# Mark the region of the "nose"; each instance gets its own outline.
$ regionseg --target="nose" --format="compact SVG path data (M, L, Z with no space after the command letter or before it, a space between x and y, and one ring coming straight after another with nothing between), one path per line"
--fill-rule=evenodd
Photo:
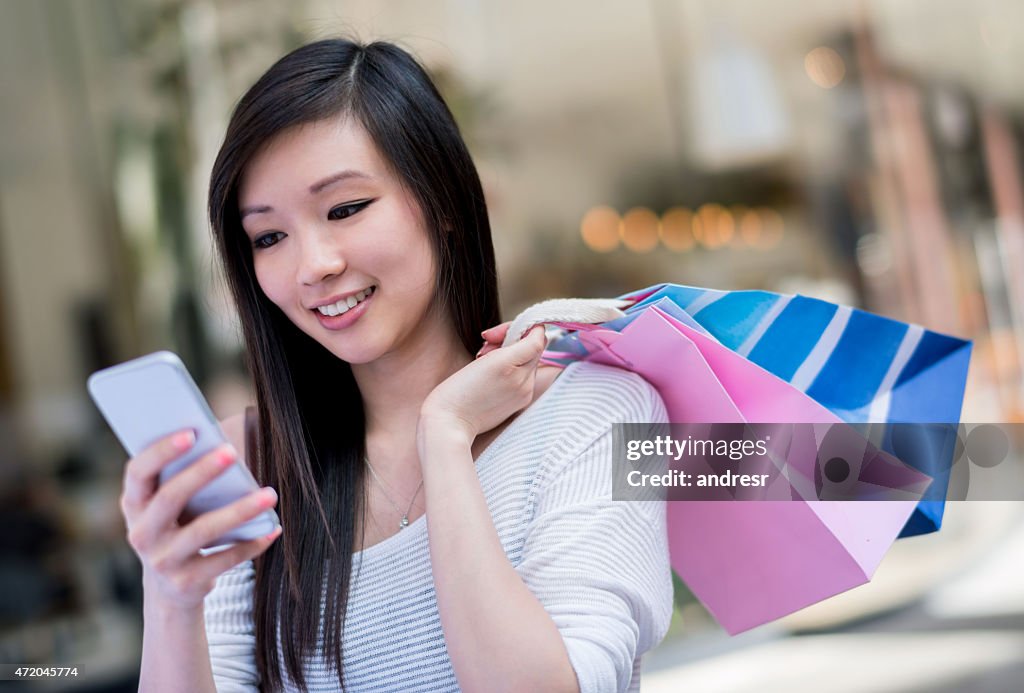
M343 272L347 268L347 263L339 247L330 240L329 236L319 229L315 229L301 235L300 250L301 255L298 271L298 281L304 285L314 285Z

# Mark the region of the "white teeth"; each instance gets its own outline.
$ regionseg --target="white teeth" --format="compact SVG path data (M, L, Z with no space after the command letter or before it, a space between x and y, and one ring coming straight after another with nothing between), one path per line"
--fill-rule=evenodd
M326 306L322 306L317 309L320 313L326 316L334 316L343 314L373 293L375 288L371 286L365 290L341 300L337 303Z

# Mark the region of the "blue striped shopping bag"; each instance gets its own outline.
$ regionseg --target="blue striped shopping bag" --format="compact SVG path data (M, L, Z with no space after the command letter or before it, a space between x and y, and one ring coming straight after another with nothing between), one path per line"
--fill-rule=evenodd
M959 422L971 350L971 342L853 308L799 295L786 295L757 290L725 291L663 283L618 297L633 304L625 309L625 315L601 325L619 331L653 305L799 389L849 424L944 424L932 430L938 438L929 442L932 452L901 459L934 479L900 534L904 537L933 532L940 529L952 462L952 446L944 443L944 433ZM552 344L550 349L570 353L583 348L573 332ZM879 447L893 454L892 437L888 434ZM919 435L929 436L929 427L919 427Z

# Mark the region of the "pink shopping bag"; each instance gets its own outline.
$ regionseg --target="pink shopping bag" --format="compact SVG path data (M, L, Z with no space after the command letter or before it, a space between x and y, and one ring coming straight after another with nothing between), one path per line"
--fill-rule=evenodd
M735 634L788 614L869 581L887 550L895 541L931 479L890 459L876 456L857 471L859 484L907 490L906 500L819 501L813 494L813 468L817 460L814 440L800 454L798 441L792 441L786 460L809 482L812 490L795 500L722 501L667 501L670 552L673 569L728 633ZM653 306L619 332L589 325L577 335L588 353L581 358L627 369L644 377L662 394L671 422L819 424L824 427L845 425L837 416L799 390L701 332Z

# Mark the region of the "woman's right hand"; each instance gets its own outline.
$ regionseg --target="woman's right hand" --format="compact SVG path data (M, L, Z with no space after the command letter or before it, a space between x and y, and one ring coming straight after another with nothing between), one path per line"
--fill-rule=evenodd
M161 485L159 481L160 471L191 448L194 443L194 434L190 431L181 431L158 441L129 460L125 468L121 507L126 523L128 541L142 562L146 597L167 606L186 609L201 608L205 596L213 589L217 576L243 561L251 559L263 553L281 533L281 528L266 536L237 544L230 548L207 556L200 555L198 549L277 504L277 496L273 489L265 487L221 508L204 513L184 525L177 523L187 502L199 489L225 471L235 462L237 455L227 444L203 456Z

